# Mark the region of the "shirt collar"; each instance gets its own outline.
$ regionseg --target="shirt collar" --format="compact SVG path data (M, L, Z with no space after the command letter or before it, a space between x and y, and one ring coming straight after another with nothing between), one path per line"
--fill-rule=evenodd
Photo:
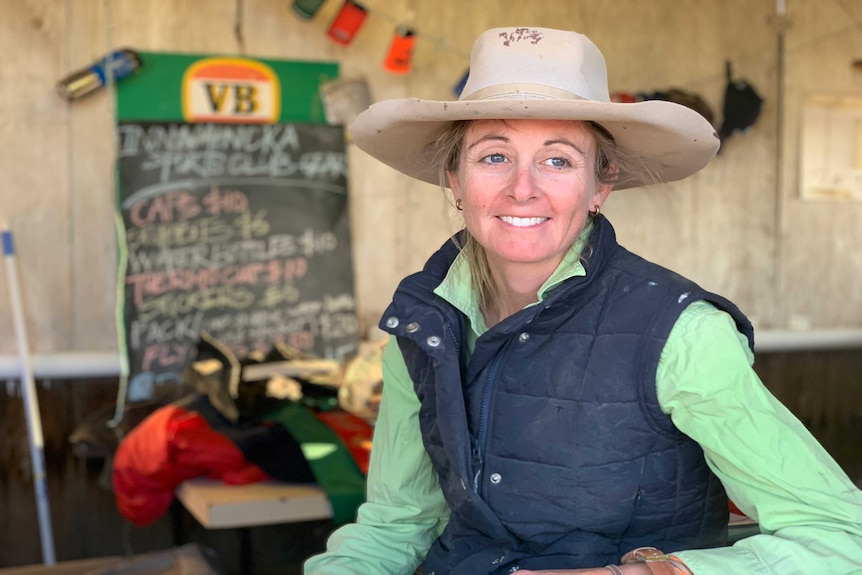
M476 292L473 288L472 275L469 263L461 251L456 257L443 280L433 291L465 315L476 337L482 335L487 329L478 301ZM539 289L536 301L529 305L534 305L544 300L555 288L568 279L586 275L586 271L580 259L594 226L592 220L588 220L576 241L572 244L559 265Z

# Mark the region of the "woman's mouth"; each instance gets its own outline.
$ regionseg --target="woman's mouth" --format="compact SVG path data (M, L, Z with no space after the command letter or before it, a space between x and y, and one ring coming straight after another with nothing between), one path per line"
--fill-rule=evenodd
M538 225L549 219L545 217L526 217L504 216L499 216L499 219L508 224L517 227L530 227Z

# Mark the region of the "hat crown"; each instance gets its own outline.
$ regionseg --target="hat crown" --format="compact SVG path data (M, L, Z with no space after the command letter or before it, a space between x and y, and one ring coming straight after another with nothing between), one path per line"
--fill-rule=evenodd
M610 101L605 60L598 48L585 36L579 33L545 28L515 27L490 29L479 36L473 46L469 75L459 100L515 99L559 99L572 98L604 102Z
M617 183L615 189L678 180L689 176L704 167L717 151L719 142L711 123L696 111L678 103L656 100L631 103L610 102L605 61L598 48L585 36L576 32L534 27L493 28L480 35L473 46L469 76L458 100L428 100L412 97L377 102L356 117L351 125L352 140L362 150L405 174L423 181L439 185L439 167L434 145L453 122L481 120L539 120L590 121L601 125L621 148L642 159L650 169L649 177L636 176Z

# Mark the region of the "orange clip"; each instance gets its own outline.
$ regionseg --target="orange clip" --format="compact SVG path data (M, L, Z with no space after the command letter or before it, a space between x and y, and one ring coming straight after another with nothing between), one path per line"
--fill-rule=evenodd
M395 73L408 73L411 68L412 51L415 40L415 33L411 28L399 27L395 32L386 57L384 61L384 68L389 71Z

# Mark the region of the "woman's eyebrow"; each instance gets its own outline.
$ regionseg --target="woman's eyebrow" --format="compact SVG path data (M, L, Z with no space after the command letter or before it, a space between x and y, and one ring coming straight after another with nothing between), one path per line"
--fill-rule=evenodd
M468 146L467 149L471 149L475 146L488 141L499 141L509 143L510 139L504 136L491 134L489 134L480 138Z
M583 155L585 152L577 145L569 140L562 138L557 138L553 139L544 141L544 146L549 146L555 144L562 144L573 148Z

